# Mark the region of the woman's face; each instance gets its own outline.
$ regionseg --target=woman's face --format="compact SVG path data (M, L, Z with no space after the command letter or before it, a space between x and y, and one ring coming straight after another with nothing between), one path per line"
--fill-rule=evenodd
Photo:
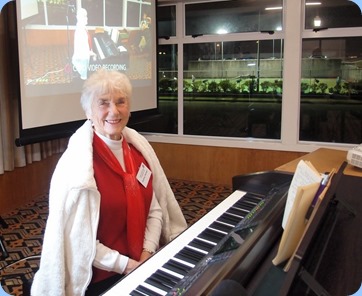
M117 140L121 139L121 135L124 128L127 124L130 116L130 110L129 101L127 97L123 94L119 93L107 93L93 100L91 108L91 115L90 119L92 120L94 128L100 134L113 140Z

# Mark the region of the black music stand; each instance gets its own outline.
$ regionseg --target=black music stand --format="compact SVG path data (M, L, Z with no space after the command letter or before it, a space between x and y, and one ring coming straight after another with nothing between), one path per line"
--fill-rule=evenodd
M279 295L290 295L291 291L299 295L309 294L312 290L317 295L329 295L327 290L335 295L349 295L360 283L362 271L360 271L361 259L355 256L348 256L359 251L361 246L359 239L360 216L356 213L362 209L358 188L362 186L362 178L353 176L344 175L343 172L348 163L344 162L335 177L333 177L331 185L318 210L312 223L298 248L297 253L286 276L285 280ZM345 280L342 286L338 280L343 274Z

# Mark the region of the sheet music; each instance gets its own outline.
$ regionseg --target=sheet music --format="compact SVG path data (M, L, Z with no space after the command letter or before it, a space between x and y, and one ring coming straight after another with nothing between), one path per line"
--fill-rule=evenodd
M285 229L286 223L293 205L297 191L298 187L318 182L321 182L322 177L311 165L311 164L303 160L301 160L298 164L289 189L283 218L282 225L283 229Z

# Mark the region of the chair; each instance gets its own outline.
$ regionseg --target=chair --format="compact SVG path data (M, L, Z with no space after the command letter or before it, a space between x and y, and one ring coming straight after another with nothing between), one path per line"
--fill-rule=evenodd
M5 259L9 256L5 245L4 242L3 238L0 234L0 246L1 256L0 258ZM0 224L2 228L7 228L8 226L7 224L1 216L0 217Z

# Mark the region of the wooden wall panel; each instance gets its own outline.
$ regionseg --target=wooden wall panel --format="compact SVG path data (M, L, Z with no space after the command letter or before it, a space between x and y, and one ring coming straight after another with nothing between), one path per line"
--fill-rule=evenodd
M12 210L34 199L43 195L49 191L50 178L57 162L61 154L57 154L47 158L43 161L35 162L25 167L17 168L13 171L0 175L0 214L2 214Z
M151 143L165 171L167 177L171 178L220 184L231 185L231 178L236 175L261 171L272 170L307 153L262 150L204 146L161 143ZM60 156L61 155L54 155L40 162L36 162L23 168L18 168L11 172L7 172L0 176L0 214L5 213L18 207L48 192L51 175Z
M29 46L36 46L59 45L66 45L67 43L68 37L70 41L70 46L73 46L74 32L74 30L69 30L69 33L65 30L46 30L28 29L30 30L26 30L26 45ZM45 41L49 41L46 44Z
M158 156L167 176L171 178L181 179L222 184L231 185L231 178L236 175L261 171L272 170L294 159L306 154L301 152L292 152L249 149L188 145L157 143L151 143L155 151Z

